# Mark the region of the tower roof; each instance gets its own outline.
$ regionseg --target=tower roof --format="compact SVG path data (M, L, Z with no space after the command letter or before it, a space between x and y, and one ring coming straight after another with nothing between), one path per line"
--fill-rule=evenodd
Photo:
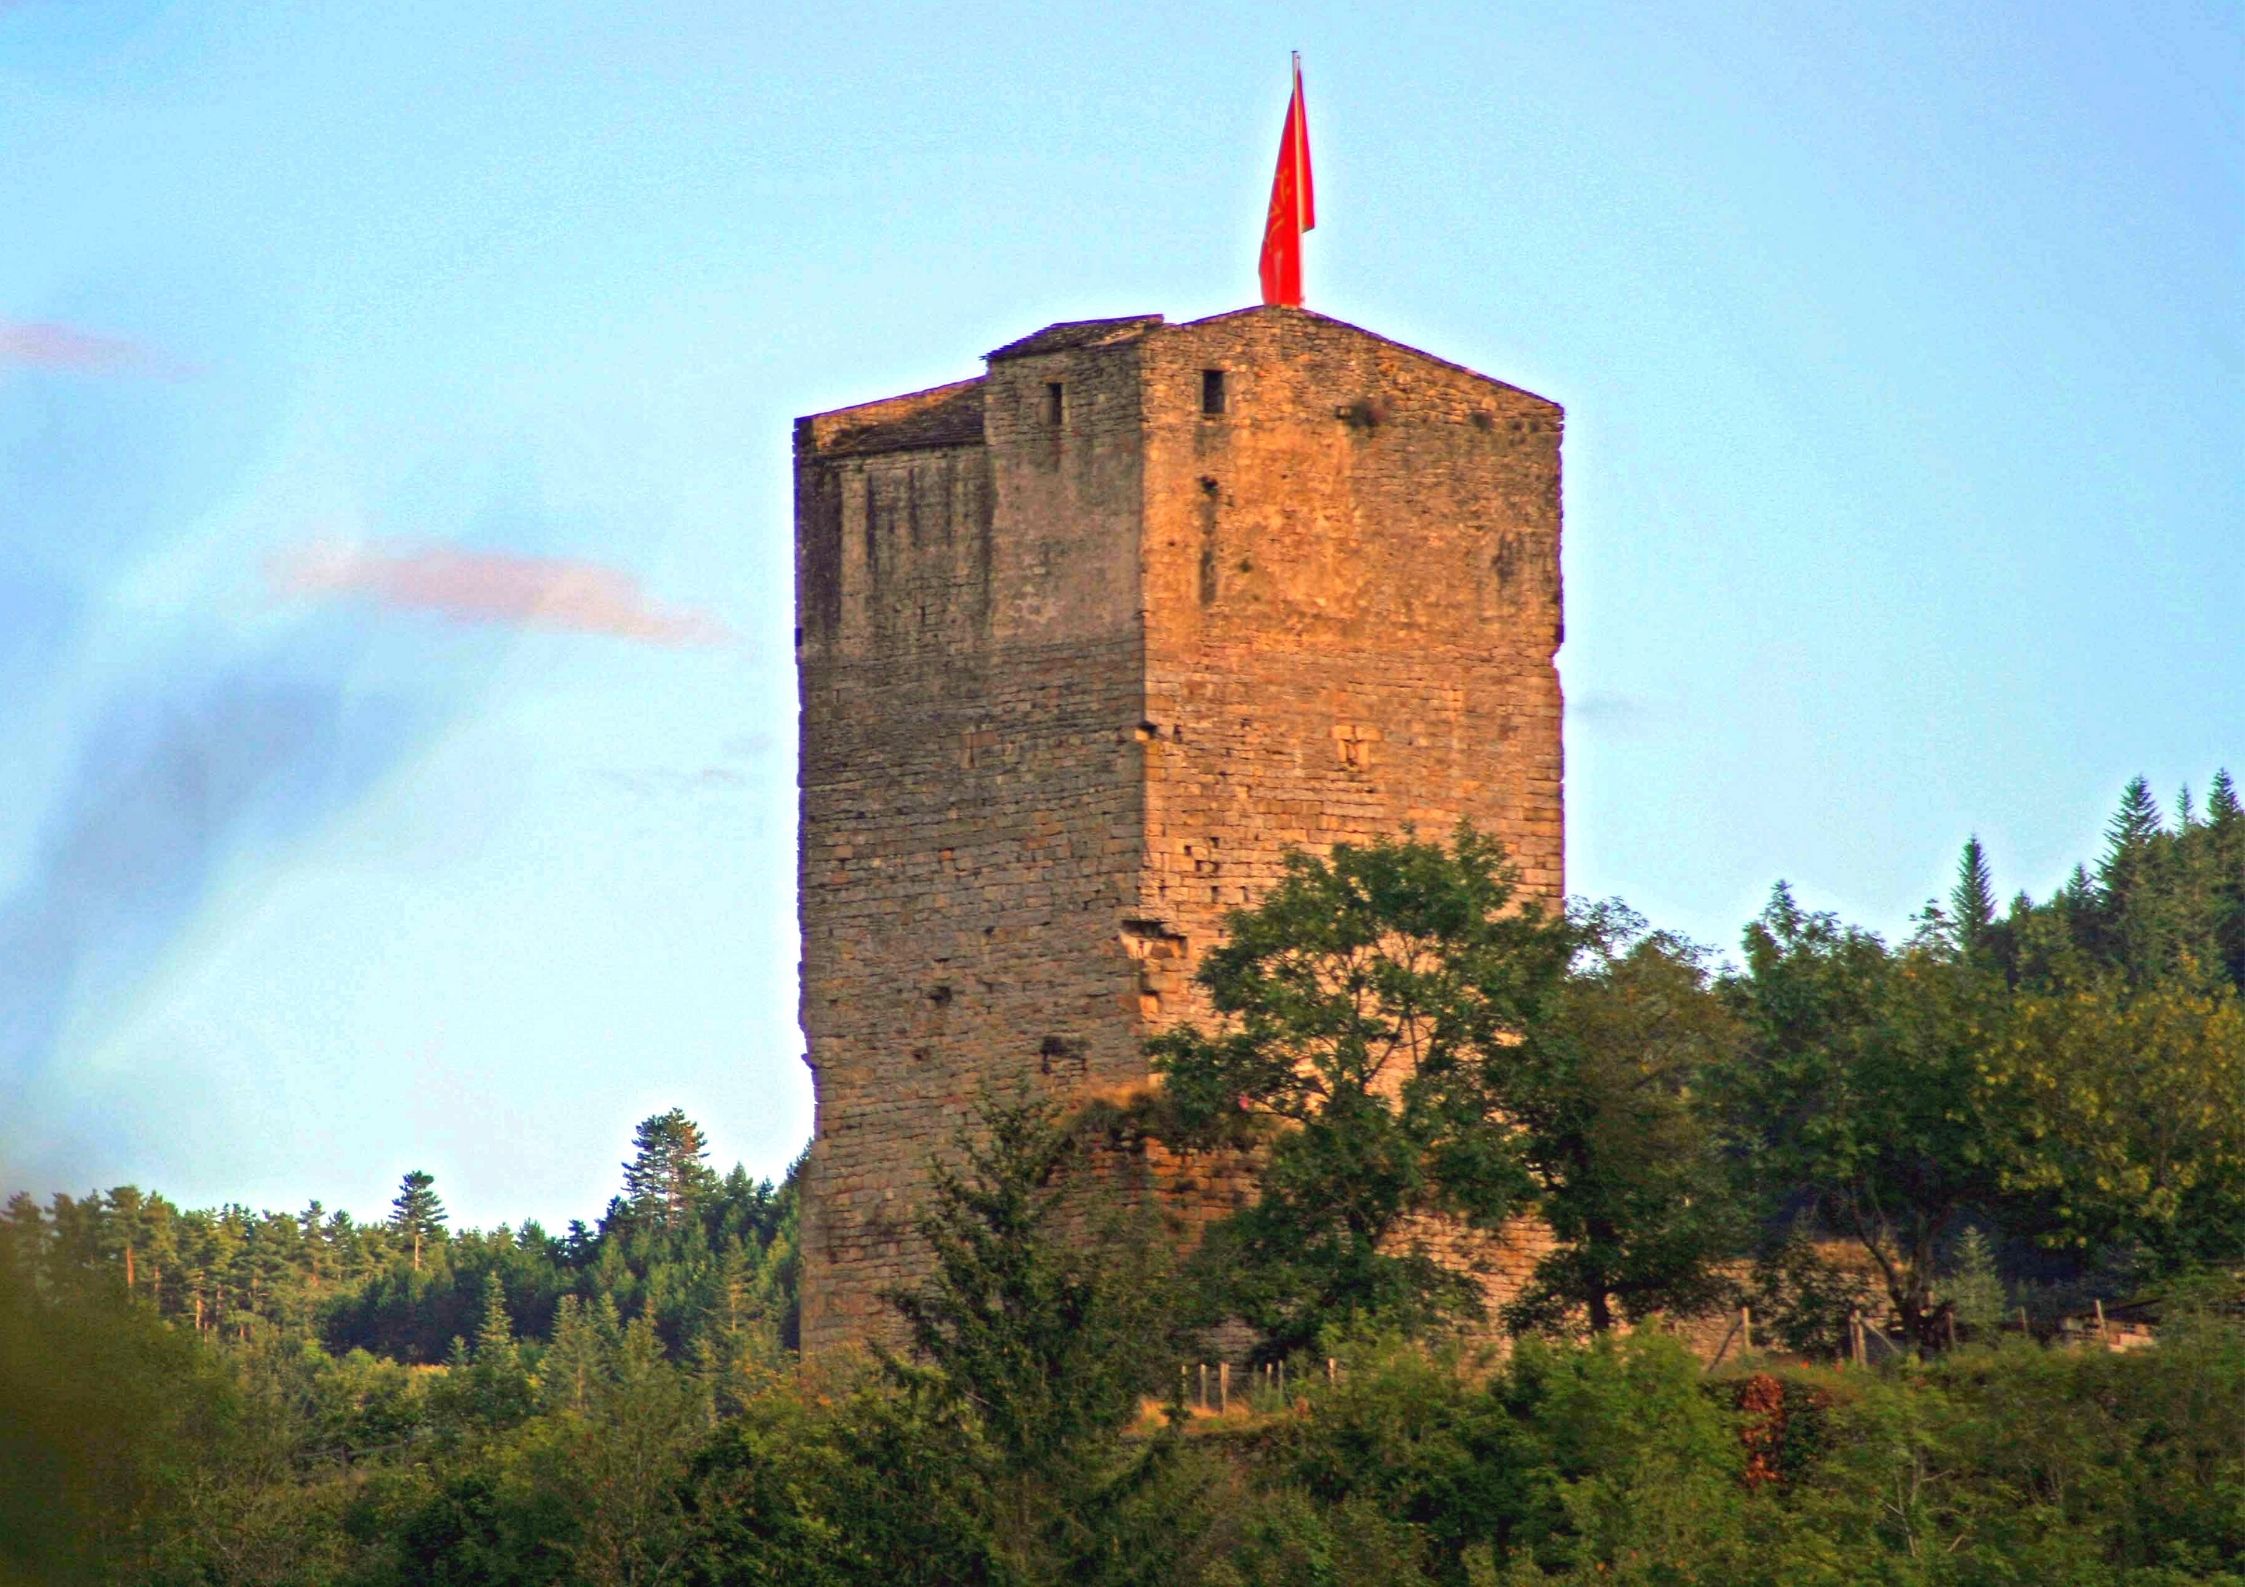
M1164 315L1154 313L1070 322L1058 322L986 354L989 361L1048 353L1089 346L1106 345L1132 339L1163 323Z

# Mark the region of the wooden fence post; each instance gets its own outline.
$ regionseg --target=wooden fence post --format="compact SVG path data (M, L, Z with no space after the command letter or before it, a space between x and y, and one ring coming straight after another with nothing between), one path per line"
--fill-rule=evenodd
M1750 1307L1741 1306L1740 1319L1742 1331L1742 1354L1751 1352L1754 1348Z
M1218 1411L1220 1415L1228 1413L1229 1361L1219 1363L1218 1388Z

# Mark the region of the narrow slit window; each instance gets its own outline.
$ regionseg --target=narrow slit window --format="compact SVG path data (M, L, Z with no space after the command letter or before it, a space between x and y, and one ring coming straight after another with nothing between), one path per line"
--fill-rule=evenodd
M1047 424L1058 428L1065 418L1065 394L1063 382L1051 382L1046 385L1045 416Z
M1220 369L1207 369L1202 372L1201 397L1203 415L1220 415L1226 411L1226 397L1225 372Z

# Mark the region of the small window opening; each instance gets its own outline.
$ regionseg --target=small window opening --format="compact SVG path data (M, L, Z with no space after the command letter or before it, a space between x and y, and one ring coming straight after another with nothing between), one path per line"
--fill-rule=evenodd
M1046 385L1045 416L1047 424L1057 427L1063 422L1065 415L1065 396L1063 382L1051 382Z
M1220 369L1207 369L1202 372L1202 412L1207 415L1217 415L1226 412L1225 372Z

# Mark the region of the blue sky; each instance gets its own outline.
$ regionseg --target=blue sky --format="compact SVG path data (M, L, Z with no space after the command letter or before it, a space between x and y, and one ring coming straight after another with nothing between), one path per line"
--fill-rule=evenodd
M789 419L974 372L980 352L1051 320L1157 309L1179 319L1247 303L1292 46L1303 50L1320 199L1308 301L1566 404L1570 883L1726 947L1777 878L1879 930L1901 930L1977 830L2005 888L2044 892L2090 851L2125 778L2146 772L2166 799L2245 755L2245 15L2232 5L900 7L230 4L0 2L0 1170L37 1191L136 1181L187 1199L380 1210L404 1168L430 1168L462 1221L591 1216L612 1192L634 1120L677 1103L707 1124L720 1157L778 1173L810 1129L794 989Z

